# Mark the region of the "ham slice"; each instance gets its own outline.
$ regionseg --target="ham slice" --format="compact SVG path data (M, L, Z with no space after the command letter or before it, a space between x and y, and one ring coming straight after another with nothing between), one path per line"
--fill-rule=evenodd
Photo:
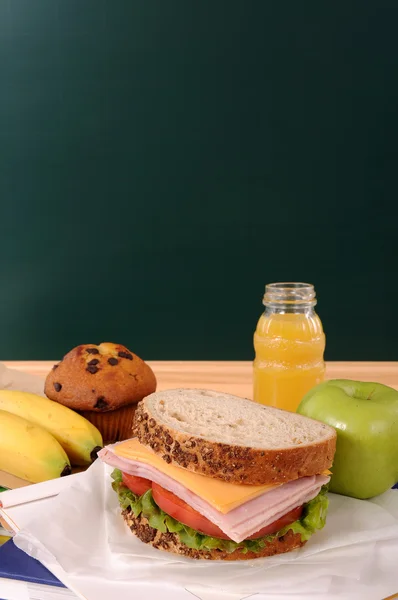
M322 486L328 482L330 477L323 475L315 475L311 477L305 477L283 484L276 488L266 491L261 495L244 503L238 507L225 514L222 513L176 480L150 465L141 462L120 457L113 452L111 445L100 451L98 455L104 463L119 469L123 472L148 479L153 481L182 499L193 508L219 527L229 538L236 542L240 542L246 539L261 529L269 525L297 507L317 496Z

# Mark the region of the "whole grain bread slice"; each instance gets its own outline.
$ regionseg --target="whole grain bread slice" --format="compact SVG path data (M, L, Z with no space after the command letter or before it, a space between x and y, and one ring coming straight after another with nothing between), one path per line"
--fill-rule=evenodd
M163 533L159 530L152 528L147 520L141 513L137 518L131 510L127 509L122 512L123 519L130 529L141 541L158 549L170 552L194 559L217 560L225 560L229 561L244 560L250 560L263 557L273 556L279 554L288 552L300 547L306 543L301 540L301 534L288 530L283 536L277 537L267 542L260 552L255 552L249 551L245 553L240 549L235 550L230 553L219 549L205 550L199 550L190 548L183 543L179 538L178 534L169 532Z
M200 474L233 483L254 485L282 483L302 477L318 474L332 467L336 446L336 432L332 427L301 415L258 404L249 400L212 390L190 389L175 389L151 394L138 403L134 421L133 434L143 444L150 447L167 462Z

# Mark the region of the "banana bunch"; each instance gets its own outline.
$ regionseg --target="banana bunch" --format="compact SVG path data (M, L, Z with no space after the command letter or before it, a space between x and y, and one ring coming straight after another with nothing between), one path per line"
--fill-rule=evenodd
M79 466L88 466L96 459L97 453L103 444L102 436L96 427L79 414L56 402L34 394L8 390L0 390L0 469L33 483L43 481L70 474L72 465Z
M35 483L71 474L71 467L69 459L59 442L47 431L20 417L5 411L0 411L0 469L5 471L25 480Z

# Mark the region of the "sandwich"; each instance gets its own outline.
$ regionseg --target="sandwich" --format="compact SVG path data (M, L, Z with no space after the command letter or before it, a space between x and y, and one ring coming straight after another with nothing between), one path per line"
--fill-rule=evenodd
M194 389L175 389L151 394L138 403L131 439L104 448L99 454L100 459L112 467L113 488L118 495L123 519L132 532L143 542L156 548L196 559L225 560L253 559L287 552L304 545L314 532L324 526L328 506L327 489L336 446L336 433L333 428L315 420L217 391Z

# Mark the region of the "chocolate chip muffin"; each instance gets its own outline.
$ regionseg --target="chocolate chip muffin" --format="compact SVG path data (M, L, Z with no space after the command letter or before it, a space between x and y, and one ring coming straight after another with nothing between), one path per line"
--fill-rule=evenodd
M105 445L130 438L136 405L142 399L156 390L156 378L151 368L139 357L120 344L102 343L98 345L90 344L79 345L66 354L62 361L55 365L48 375L45 382L45 393L50 399L58 402L81 414L95 425L101 432Z

